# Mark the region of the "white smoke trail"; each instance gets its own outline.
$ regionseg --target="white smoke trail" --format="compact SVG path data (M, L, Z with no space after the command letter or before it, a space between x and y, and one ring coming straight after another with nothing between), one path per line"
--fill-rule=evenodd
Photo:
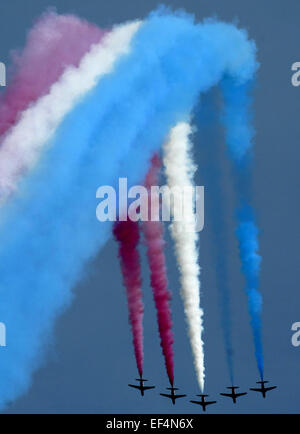
M197 378L201 391L204 391L204 354L202 336L203 328L203 324L202 320L203 312L200 306L200 268L198 264L198 252L197 243L199 239L194 216L194 207L192 201L189 207L184 207L184 218L180 221L173 220L171 227L171 232L175 245L175 252L180 272L181 288L181 296L183 300L189 335ZM169 188L172 189L178 187L182 189L194 187L193 176L195 169L191 154L191 143L189 139L191 132L191 127L188 123L180 122L171 130L169 140L164 146L164 159L165 171ZM175 216L177 212L175 207L180 205L179 201L174 201L172 211Z
M70 66L66 69L58 81L53 84L48 94L40 98L31 106L23 112L18 123L7 132L0 144L0 201L2 202L16 189L19 178L35 164L43 147L52 136L64 117L81 98L96 85L102 76L111 72L116 62L120 56L129 53L131 40L141 25L141 21L135 21L130 23L116 27L106 35L99 43L92 46L90 50L82 59L78 68Z

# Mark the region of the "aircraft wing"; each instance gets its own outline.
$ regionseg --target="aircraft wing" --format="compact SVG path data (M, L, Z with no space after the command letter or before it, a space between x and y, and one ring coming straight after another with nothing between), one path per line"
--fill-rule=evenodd
M262 392L263 390L260 388L250 388L251 392L252 391Z
M168 394L160 393L160 395L165 397L172 398L172 395Z
M184 394L180 395L175 395L174 398L176 399L177 398L186 397L186 395Z
M271 386L266 388L265 387L265 391L269 391L274 389L278 387L276 386Z
M235 395L236 397L243 396L247 394L246 392L242 393L238 393Z
M144 386L143 388L144 390L153 389L156 387L154 386Z
M215 401L207 401L203 402L199 401L190 400L191 403L194 403L200 405L205 405L203 406L214 404L217 402Z
M128 386L133 387L131 388L135 388L139 390L141 389L141 387L137 385L128 384Z
M227 393L220 393L220 395L228 397L232 397L234 395Z

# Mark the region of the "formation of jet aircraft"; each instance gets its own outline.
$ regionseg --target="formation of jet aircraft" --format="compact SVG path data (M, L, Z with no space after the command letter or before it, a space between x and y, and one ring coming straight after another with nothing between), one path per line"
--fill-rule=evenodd
M234 404L236 404L238 398L247 394L247 392L241 392L237 393L236 390L240 388L237 386L230 386L226 388L232 391L231 392L225 393L220 393L220 395L226 397L231 398ZM170 393L160 393L161 396L169 398L175 406L176 399L188 396L184 394L176 394L175 391L180 390L172 385L172 386L167 388L167 390L170 390ZM200 400L190 400L191 403L201 406L203 411L205 412L208 405L216 404L218 401L206 401L206 399L209 395L204 394L196 395L202 399ZM257 382L261 387L251 388L249 390L261 393L263 398L266 398L266 393L278 387L274 386L265 387L265 384L270 382L263 380ZM139 385L129 384L127 385L131 387L139 390L142 396L144 396L144 391L155 388L155 386L145 386L144 382L149 380L140 378L135 380L139 382Z

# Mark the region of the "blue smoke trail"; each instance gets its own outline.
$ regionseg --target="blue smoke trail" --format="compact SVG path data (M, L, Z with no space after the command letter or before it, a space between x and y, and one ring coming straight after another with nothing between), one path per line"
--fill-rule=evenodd
M195 122L197 126L197 131L200 136L199 144L201 152L201 157L198 164L199 168L198 172L202 175L205 182L205 188L207 192L206 208L209 214L209 224L212 228L213 243L212 244L214 257L216 262L215 266L216 280L217 286L219 293L220 315L220 321L223 335L226 358L231 384L234 384L234 364L233 357L234 353L232 339L232 319L230 301L230 294L228 270L228 260L226 224L224 220L224 194L222 187L219 150L218 113L217 103L211 94L205 94L201 99L200 107L195 116Z
M262 297L259 291L259 277L261 258L258 253L259 248L258 237L258 229L256 226L254 215L251 205L251 191L250 187L251 173L251 151L254 133L254 129L251 125L251 112L250 108L251 104L250 92L254 86L252 81L242 84L237 81L227 77L222 81L222 88L224 96L225 106L224 122L226 126L226 139L229 149L229 153L230 157L233 162L235 171L235 184L238 195L239 207L237 214L238 226L236 232L239 243L240 255L242 266L242 271L245 277L246 283L246 291L248 299L248 308L251 320L251 324L255 350L255 354L257 365L261 379L263 379L264 368L263 361L262 328L261 323L262 301Z
M1 278L0 297L0 319L6 324L8 345L1 354L0 363L1 386L0 391L0 408L26 391L30 384L32 372L38 367L44 355L46 339L50 337L55 319L72 301L72 287L82 276L85 264L92 259L110 236L111 222L100 224L96 219L95 212L97 204L95 196L97 188L102 185L109 185L117 188L119 176L127 175L129 186L143 180L148 167L149 157L160 147L171 127L190 113L200 93L218 83L224 74L237 75L243 81L250 79L256 68L254 44L248 41L246 33L237 29L232 25L210 21L200 25L194 25L192 17L182 14L175 15L165 12L159 12L151 15L135 36L130 53L119 61L113 73L108 75L74 108L61 125L37 166L23 182L17 197L2 210L0 226L0 274Z
M258 230L255 223L251 207L246 206L238 212L238 216L239 224L236 231L239 242L240 254L242 262L242 270L246 279L246 289L248 296L248 307L251 319L251 324L253 332L255 349L255 353L257 364L261 379L263 379L263 352L261 334L261 319L262 297L258 289L261 258L257 252L259 247L257 238L258 234Z

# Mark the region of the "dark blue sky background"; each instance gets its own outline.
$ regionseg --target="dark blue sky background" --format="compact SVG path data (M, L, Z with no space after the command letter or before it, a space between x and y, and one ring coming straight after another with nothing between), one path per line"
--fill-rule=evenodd
M196 157L199 168L196 181L206 189L206 218L204 230L201 234L202 300L205 316L206 391L219 402L208 411L219 413L299 412L300 366L300 348L294 348L291 343L291 324L300 320L299 217L300 207L298 197L300 152L299 148L300 126L298 119L300 108L300 89L291 86L291 63L300 60L298 37L299 27L300 3L296 0L285 2L281 0L208 0L164 1L175 8L182 7L196 15L197 20L214 15L225 21L236 20L256 40L261 67L259 72L254 104L254 121L257 132L255 148L253 194L261 231L260 240L262 257L261 288L264 297L263 318L263 340L265 351L265 377L278 385L278 389L270 393L266 401L252 391L234 407L230 400L217 396L229 383L220 320L220 298L216 282L217 250L221 251L228 262L233 331L235 373L236 383L245 391L258 380L251 334L236 242L234 236L234 194L230 169L226 156L223 133L217 123L217 92L212 92L204 98L204 106L197 109L198 132L195 141ZM85 278L74 289L74 303L56 324L53 342L49 343L49 351L42 367L34 376L32 386L26 395L9 406L8 413L71 412L98 413L189 413L199 411L186 399L179 400L175 406L157 394L168 385L159 343L155 314L144 251L142 247L145 303L145 376L158 388L148 392L143 399L126 385L137 376L127 316L126 300L119 269L116 244L111 240L87 268ZM8 62L9 49L23 46L27 31L35 18L49 6L55 6L59 13L73 12L103 27L140 17L144 17L161 2L153 0L109 0L25 0L2 0L0 7L0 61ZM170 287L173 293L172 303L175 335L175 380L180 389L191 398L198 392L179 291L178 272L173 254L171 241L167 234L167 256ZM219 241L213 233L217 222L224 225L224 239ZM221 198L224 205L221 214L218 209ZM217 188L216 176L221 188Z

